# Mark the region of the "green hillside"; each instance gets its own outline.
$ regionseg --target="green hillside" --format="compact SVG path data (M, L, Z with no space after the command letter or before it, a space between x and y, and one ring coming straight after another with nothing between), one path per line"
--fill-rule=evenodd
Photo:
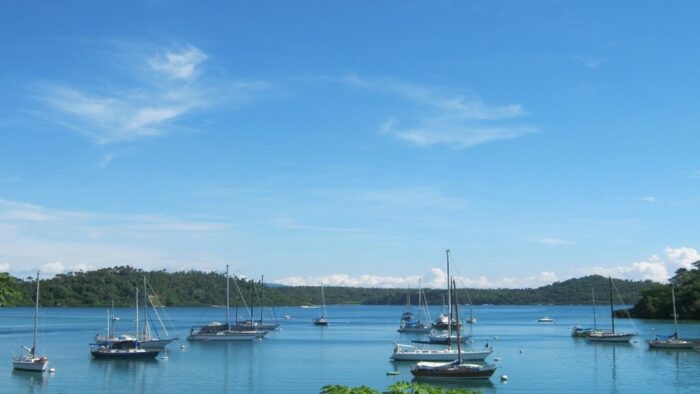
M679 319L700 320L700 261L696 261L690 270L682 268L676 271L675 276L670 280L670 284L655 284L653 287L642 292L642 297L629 312L633 317L661 319L673 319L673 309L671 291L671 286L675 286L676 304L677 312Z
M225 304L225 276L221 273L208 273L197 271L177 272L155 271L147 272L127 266L64 274L42 281L41 302L43 306L108 306L113 300L117 306L127 306L133 303L135 287L142 285L144 275L157 294L160 302L168 306L204 306ZM608 302L608 279L601 276L589 276L582 278L572 279L533 289L468 289L473 304L591 304L591 290L595 289L599 303ZM237 285L248 304L258 304L262 295L267 305L293 305L320 304L320 288L312 286L289 287L283 286L273 286L262 289L257 281L235 279L231 286L231 305L242 305ZM354 304L397 305L406 303L407 289L393 289L338 287L326 287L325 292L327 304ZM5 275L0 277L0 303L7 306L32 304L34 285L31 278L20 279ZM638 302L643 291L653 289L659 286L649 281L613 280L625 303ZM426 289L426 296L430 304L442 304L444 296L443 289ZM467 302L465 290L459 290L459 297L462 304ZM412 292L413 304L417 300L414 288Z

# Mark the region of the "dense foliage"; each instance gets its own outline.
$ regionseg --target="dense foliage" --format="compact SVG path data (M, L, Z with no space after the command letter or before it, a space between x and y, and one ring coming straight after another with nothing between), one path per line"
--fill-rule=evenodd
M421 383L411 383L402 381L394 384L388 387L385 393L390 394L477 394L481 392L475 391L455 388L451 389L444 389L440 387ZM321 394L381 394L381 392L366 386L362 386L351 388L344 385L327 385L321 388Z
M170 306L204 306L225 304L225 277L223 273L192 271L170 273L163 270L147 272L127 266L122 266L91 271L61 274L41 282L41 304L45 306L108 306L113 300L116 306L128 306L133 304L135 287L142 286L144 275L159 298L160 304ZM469 289L473 304L586 304L591 302L591 289L595 289L600 302L607 302L608 279L600 276L590 276L556 283L534 289ZM261 297L267 305L304 305L321 303L319 287L309 286L289 287L283 286L261 287L258 281L231 278L231 306L242 305L242 295L248 305L259 305ZM407 294L411 295L412 305L417 303L417 290L338 287L325 287L326 304L344 304L395 305L406 304ZM32 305L35 284L30 277L24 280L6 276L0 277L0 301L4 305ZM655 286L653 282L614 280L616 286L625 302L633 303L639 299L641 292ZM426 297L429 304L443 304L444 294L443 289L426 289ZM468 299L465 289L459 291L460 303L466 303Z
M673 319L673 310L671 290L672 285L675 289L677 314L680 319L700 320L700 261L696 261L690 270L683 268L677 270L674 277L670 279L670 284L657 284L643 292L641 300L630 310L630 314L634 317L644 318Z

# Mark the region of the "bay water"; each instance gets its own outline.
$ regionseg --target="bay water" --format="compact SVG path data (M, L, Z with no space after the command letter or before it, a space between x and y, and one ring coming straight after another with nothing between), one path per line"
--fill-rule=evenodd
M88 351L95 334L105 332L107 313L103 308L41 308L38 354L49 356L54 373L37 373L12 371L11 354L22 352L20 345L32 346L33 308L0 308L0 393L317 393L325 384L365 385L381 390L398 381L411 380L410 362L391 362L393 342L410 343L420 335L396 333L404 306L328 306L329 327L316 327L311 323L320 310L295 307L275 307L281 328L261 341L218 343L189 342L185 340L190 327L224 320L224 308L166 308L166 313L182 340L168 345L167 360L160 358L150 362L93 360ZM487 360L499 368L489 381L475 381L445 386L473 388L490 393L700 393L700 352L649 350L645 341L657 334L672 334L673 321L617 319L615 324L620 331L637 331L640 335L630 344L595 344L570 336L570 327L578 323L587 327L592 326L592 308L588 306L477 306L474 310L478 322L464 329L474 340L469 346L482 347L487 344L495 350ZM117 333L134 333L134 309L117 308ZM700 338L700 323L681 322L680 331L683 337ZM597 311L599 327L609 327L609 308L600 305ZM556 323L538 323L537 318L552 317ZM441 306L430 309L433 317L441 311ZM501 382L501 375L508 375L508 382ZM398 371L398 375L386 375L390 371Z

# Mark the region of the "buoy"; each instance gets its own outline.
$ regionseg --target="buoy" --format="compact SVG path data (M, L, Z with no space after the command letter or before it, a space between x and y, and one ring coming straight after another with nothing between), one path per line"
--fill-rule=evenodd
M507 379L509 379L507 375L503 374L505 375L501 375L501 378L500 376L501 381L505 382L509 380Z
M50 368L49 371L51 373L55 373L55 368Z
M497 339L499 337L495 336L494 335L493 339Z
M494 358L494 361L499 362L497 361L501 361L501 358Z
M181 345L180 347L181 349L185 349L185 345Z
M474 343L474 340L471 340L468 342L473 343Z
M523 353L523 352L522 348L520 351L519 349L519 353Z

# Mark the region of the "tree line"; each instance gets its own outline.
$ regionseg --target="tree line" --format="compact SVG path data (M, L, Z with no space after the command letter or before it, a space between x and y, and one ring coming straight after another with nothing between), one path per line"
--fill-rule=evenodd
M669 284L655 284L650 288L642 292L641 299L628 311L632 317L660 319L673 319L673 310L671 288L673 285L675 294L677 314L679 319L695 320L700 320L700 261L697 261L692 264L691 269L681 268L676 271L674 276L670 279Z
M46 306L85 307L105 307L113 302L118 306L128 306L133 304L135 291L146 277L160 304L167 306L198 306L225 305L225 273L193 271L168 272L164 270L147 272L130 266L119 266L91 271L61 274L41 281L41 305ZM598 295L598 303L608 302L608 278L596 275L553 283L537 288L513 289L458 289L460 303L466 304L470 298L473 304L514 305L549 304L565 305L572 304L591 304L593 289ZM232 306L247 304L258 305L263 301L265 305L290 306L321 304L321 292L319 286L261 286L260 281L231 276L230 302ZM405 305L409 296L411 305L418 304L417 289L337 287L324 287L326 304ZM0 306L27 306L33 304L35 283L32 277L21 279L0 273ZM634 303L640 300L642 292L656 289L659 285L649 281L615 280L615 285L625 303ZM425 296L429 304L439 305L444 303L445 293L444 289L424 289Z

